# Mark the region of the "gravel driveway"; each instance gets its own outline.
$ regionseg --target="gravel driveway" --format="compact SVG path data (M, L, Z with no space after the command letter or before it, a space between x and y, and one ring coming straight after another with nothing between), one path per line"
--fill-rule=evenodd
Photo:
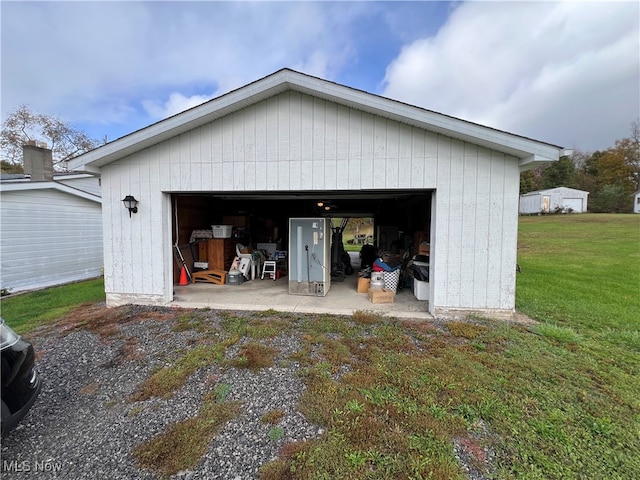
M289 334L272 338L266 342L279 352L274 366L256 371L240 368L207 367L190 376L186 384L169 398L156 398L135 402L129 398L138 385L160 367L171 364L183 352L207 335L194 329L176 331L177 311L164 308L129 307L125 314L111 330L91 331L71 322L57 324L29 335L38 355L38 367L44 382L40 396L24 421L2 441L2 478L31 478L98 479L157 479L157 473L139 468L131 454L133 447L163 432L169 424L197 415L205 394L211 392L215 384L224 383L230 387L227 399L242 401L242 412L218 433L199 464L192 470L181 472L171 478L246 479L258 478L258 467L276 457L284 443L313 438L323 433L321 428L308 422L295 408L304 385L296 375L298 364L286 358L299 349L299 340ZM277 409L285 413L279 424L285 435L281 438L269 438L271 426L261 421L263 414ZM218 321L216 312L210 310L208 321Z

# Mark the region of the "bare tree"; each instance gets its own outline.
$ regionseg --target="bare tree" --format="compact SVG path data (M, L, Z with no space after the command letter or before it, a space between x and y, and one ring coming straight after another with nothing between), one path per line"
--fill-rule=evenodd
M636 184L636 189L640 191L640 118L631 123L631 131L629 155L629 162L633 169L633 174Z
M61 163L97 147L101 143L91 138L85 133L76 129L54 116L32 112L26 105L22 105L6 117L0 132L0 152L2 156L2 160L10 164L22 164L22 146L30 141L34 141L51 149L55 168L61 169Z

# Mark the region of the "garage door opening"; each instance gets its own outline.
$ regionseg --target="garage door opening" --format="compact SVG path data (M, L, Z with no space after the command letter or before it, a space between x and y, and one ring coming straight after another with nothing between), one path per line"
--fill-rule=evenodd
M190 274L204 269L228 272L225 279L218 279L220 285L239 280L228 275L238 257L243 261L244 285L258 280L253 288L257 288L260 283L267 289L266 282L261 281L264 268L264 260L270 257L277 262L276 279L286 276L288 271L289 218L307 218L330 217L333 225L340 225L345 218L346 223L342 237L344 249L352 263L353 271L345 277L344 287L357 294L357 279L361 264L360 255L363 249L378 253L383 252L408 259L418 253L419 248L429 244L431 224L432 190L394 192L366 191L333 193L321 192L261 192L249 194L230 194L215 192L205 192L197 194L172 193L173 221L174 269L174 284L179 284L183 258ZM252 262L252 256L257 257L256 251L263 255L257 262ZM401 284L400 288L410 289L409 285ZM217 226L219 237L213 232ZM270 271L264 278L272 278Z

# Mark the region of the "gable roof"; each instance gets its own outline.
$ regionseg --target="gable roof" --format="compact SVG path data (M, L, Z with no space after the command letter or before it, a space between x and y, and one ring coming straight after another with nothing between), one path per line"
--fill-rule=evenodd
M28 182L20 182L0 183L0 192L26 191L33 190L41 190L50 189L57 190L64 193L99 203L103 203L101 197L73 187L54 181L30 181Z
M470 122L342 85L285 68L263 78L180 113L108 143L69 161L69 169L98 172L100 167L163 141L286 91L294 91L379 116L471 143L516 157L522 170L534 167L538 164L558 160L562 147L524 137Z

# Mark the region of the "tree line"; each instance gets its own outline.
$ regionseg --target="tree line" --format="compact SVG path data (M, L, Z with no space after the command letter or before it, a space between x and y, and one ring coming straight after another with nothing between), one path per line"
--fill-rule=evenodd
M588 210L592 212L603 212L620 213L633 211L633 194L640 189L640 119L631 123L631 133L629 137L615 141L615 145L603 151L596 151L592 153L574 150L571 155L561 157L559 160L522 173L520 177L520 194L558 187L567 187L589 192Z

